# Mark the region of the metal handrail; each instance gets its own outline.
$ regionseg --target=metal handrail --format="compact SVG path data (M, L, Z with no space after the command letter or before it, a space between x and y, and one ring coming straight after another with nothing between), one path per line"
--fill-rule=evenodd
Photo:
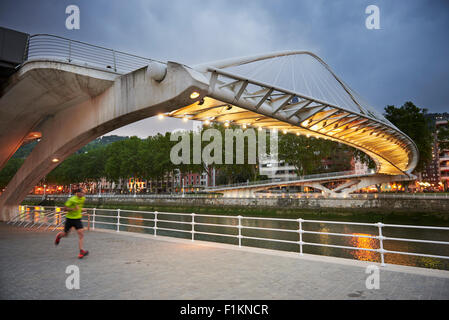
M313 174L301 176L278 178L241 183L237 183L224 185L220 185L212 187L206 187L211 190L218 189L234 187L247 186L262 185L267 184L298 181L303 181L315 179L335 177L362 176L369 175L373 175L375 174L370 172L359 174L352 170L352 171L333 172L329 173Z
M95 45L80 41L49 34L36 34L30 36L28 40L26 60L45 59L60 59L65 62L72 63L77 63L110 71L120 74L125 74L146 66L151 62L165 63L157 60L143 57Z
M187 233L191 233L191 239L195 242L195 235L211 235L238 239L238 245L242 247L242 239L259 240L273 242L294 244L299 246L300 255L303 255L303 246L316 246L376 252L380 254L381 260L381 265L385 265L384 254L400 254L405 255L449 259L449 256L436 255L423 253L389 250L383 248L383 241L398 241L445 245L449 245L449 241L443 241L389 237L383 235L383 228L411 228L415 229L449 231L449 227L422 226L375 223L349 222L318 220L280 218L232 216L188 213L183 213L110 209L88 208L88 218L92 217L92 229L95 230L95 224L115 226L118 233L121 226L149 229L153 229L153 235L158 237L158 230ZM62 218L58 225L57 214L60 218L65 211L57 212L57 207L40 207L41 209L29 208L25 207L21 218L13 217L9 222L18 226L27 223L24 227L30 226L38 229L45 225L49 228L54 225L54 231L63 224ZM368 248L345 246L326 243L307 242L302 239L302 234L329 235L333 236L375 239L379 241L379 248ZM378 235L364 235L306 230L303 223L367 226L378 228ZM274 238L255 237L241 234L244 229L249 230L272 231L290 233L298 233L299 241ZM242 224L243 220L291 222L296 227L282 228L258 227ZM199 226L208 227L223 227L238 231L238 234L200 231L194 228ZM212 218L230 218L233 224L201 222L194 218ZM128 217L123 213L142 213L151 214L153 218ZM190 221L159 219L160 215L186 218L190 217ZM192 225L190 230L173 227L167 227L167 224L182 225ZM142 225L132 224L137 221L149 221L152 225ZM95 218L116 219L117 222L99 221ZM115 213L111 215L97 214L97 210ZM38 221L35 220L35 213L39 213ZM158 223L164 223L164 227L158 226ZM53 223L49 222L53 217Z
M49 220L55 217L58 213L54 207L54 210L49 210L45 208L43 209L35 209L35 207L31 207L25 206L25 210L19 210L19 214L9 220L7 223L17 226L29 227L32 229L36 228L36 230L41 228L44 225L52 225ZM38 214L37 219L36 218L36 213ZM38 208L43 208L42 206Z
M92 230L96 229L96 225L107 225L115 227L118 233L121 226L146 229L152 229L154 237L158 237L158 230L191 234L191 239L195 242L195 235L210 235L238 239L238 245L242 247L242 239L294 244L299 246L300 255L303 255L303 246L311 246L326 247L376 252L380 254L382 267L385 265L385 254L394 254L449 259L449 256L435 255L431 254L389 250L383 248L383 241L398 241L413 242L442 245L449 245L449 241L439 241L420 239L411 239L383 236L383 228L411 228L429 230L449 231L449 227L443 227L408 225L373 223L335 221L281 218L261 217L253 217L218 215L187 213L110 209L88 208L89 214L92 219ZM369 248L346 246L326 243L308 242L302 240L303 234L329 235L334 236L364 238L378 240L379 248ZM378 228L378 235L353 234L307 230L304 226L304 223L366 226ZM272 231L298 234L298 241L273 238L256 237L242 234L244 230ZM258 227L242 224L243 220L291 222L295 225L286 228ZM213 223L205 221L198 222L198 218L212 218L210 217L231 219L232 223ZM229 232L212 232L208 230L197 230L198 226L205 227L222 227L229 228ZM174 216L186 219L190 217L189 221L158 219L162 216ZM145 218L122 215L129 213L143 213L153 215ZM133 224L138 221L147 221L151 225L141 225ZM191 225L191 229L178 229L182 225ZM96 213L103 211L114 213L109 215ZM44 212L48 208L56 210L56 207L44 207L45 210L35 210ZM55 226L53 230L62 225L62 221L58 226L53 220ZM116 219L116 221L110 222L103 219ZM157 223L164 223L163 228ZM95 220L103 217L102 221ZM170 227L166 225L174 224Z

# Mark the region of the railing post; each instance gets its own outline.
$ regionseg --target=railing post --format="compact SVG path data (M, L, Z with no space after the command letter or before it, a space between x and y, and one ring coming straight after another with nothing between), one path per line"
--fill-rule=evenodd
M120 224L120 209L117 209L117 230L115 231L119 232Z
M238 235L239 243L239 247L241 247L241 241L242 237L241 232L242 226L241 221L242 217L240 214L238 217Z
M113 54L113 59L114 69L115 73L117 71L116 64L116 57L115 50L112 50Z
M298 229L299 237L300 253L301 257L303 254L303 241L302 236L303 232L302 225L303 220L304 219L300 218L298 220Z
M379 243L380 247L379 250L381 257L381 266L385 266L384 257L385 249L384 251L383 245L383 241L384 237L382 233L382 229L383 223L379 222L376 224L378 225L379 233L378 240L379 238Z
M55 206L55 215L53 217L53 224L56 225L57 223L58 215L59 211L58 213L58 208L59 207Z
M71 62L71 41L69 38L69 51L68 62Z
M93 208L93 213L92 226L92 230L95 230L95 220L96 208Z
M194 235L195 229L194 231L195 219L195 213L190 214L192 215L192 241L194 241Z
M157 219L158 211L155 211L154 214L155 215L154 222L154 227L153 229L155 238L157 235Z

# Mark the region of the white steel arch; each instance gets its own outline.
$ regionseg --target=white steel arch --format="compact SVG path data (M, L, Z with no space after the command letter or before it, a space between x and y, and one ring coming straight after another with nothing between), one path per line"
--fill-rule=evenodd
M209 81L209 94L198 102L168 114L174 117L187 117L193 120L204 120L235 123L250 126L278 129L344 143L361 150L371 156L376 163L378 173L394 175L406 173L410 174L416 166L418 158L418 151L414 142L369 105L353 90L341 80L321 58L309 51L283 51L247 57L223 60L195 66L194 69L203 73ZM290 57L301 57L310 56L323 70L315 67L311 69L322 75L306 74L302 69L299 73L303 78L303 88L308 94L295 88L295 80L289 82L287 73L287 82L277 84L282 73L292 72L292 79L294 79L294 71L284 67L281 60ZM279 59L281 66L259 66L259 70L240 69L265 60L269 62L274 59ZM265 77L259 75L264 72L275 76L273 70L279 70L274 81L263 81ZM334 82L330 84L329 79L321 80L319 76L332 78ZM258 73L252 78L247 75Z

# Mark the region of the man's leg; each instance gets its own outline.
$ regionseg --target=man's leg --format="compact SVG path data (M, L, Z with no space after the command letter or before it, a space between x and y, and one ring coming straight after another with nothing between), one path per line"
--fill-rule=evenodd
M59 238L66 237L68 233L69 232L62 231L58 233L57 236Z
M79 239L79 247L80 251L83 250L83 246L84 234L84 229L82 228L80 229L77 230L77 231Z
M72 226L71 220L67 219L66 219L64 227L64 230L60 232L56 235L55 244L56 245L58 245L62 237L66 237Z
M80 252L78 256L80 259L87 255L88 255L88 251L83 249L84 231L85 230L81 227L82 228L77 229L77 231L79 238L79 246Z

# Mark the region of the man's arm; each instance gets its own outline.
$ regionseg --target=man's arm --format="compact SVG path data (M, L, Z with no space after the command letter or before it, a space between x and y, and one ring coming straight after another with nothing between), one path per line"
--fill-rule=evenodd
M74 205L74 203L70 200L72 199L69 199L65 202L64 206L65 204L65 210L70 212L71 211L78 210L78 205Z

